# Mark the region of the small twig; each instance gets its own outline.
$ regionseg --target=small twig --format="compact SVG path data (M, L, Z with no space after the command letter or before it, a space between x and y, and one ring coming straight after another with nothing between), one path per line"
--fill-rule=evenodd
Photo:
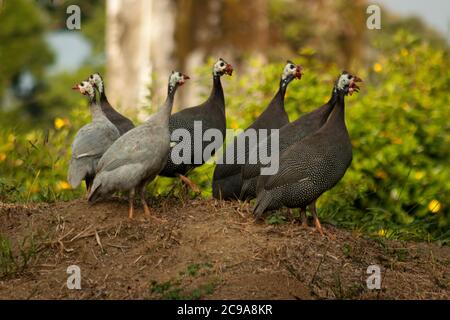
M76 235L70 240L68 241L71 242L72 242L76 240L77 239L92 227L92 225L89 225L88 227Z
M112 244L105 244L108 246L113 247L119 249L123 249L121 250L125 249L129 249L131 247L127 246Z
M104 253L103 245L102 245L100 237L96 229L95 232L95 238L97 243L101 249L101 252Z
M325 256L326 254L324 254L323 256L322 254L321 260L320 260L318 265L309 284L309 286L311 286L315 280L317 274L325 258ZM329 246L329 244L325 250L325 253L328 251Z
M117 229L116 230L115 235L114 233L114 238L116 238L120 232L121 230L122 225L122 221L121 221Z
M142 255L138 257L133 263L134 264L135 264L144 256Z

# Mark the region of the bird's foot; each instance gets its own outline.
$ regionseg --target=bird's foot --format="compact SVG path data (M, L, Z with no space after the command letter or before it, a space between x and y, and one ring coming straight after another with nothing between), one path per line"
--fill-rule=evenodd
M325 235L321 226L319 219L317 217L314 219L315 229L322 235L320 236L324 236Z
M153 214L147 205L144 205L144 215L147 220L152 219L150 220L154 220L157 223L165 223L168 221L165 219L159 218Z
M197 193L201 193L200 188L188 178L187 177L183 175L179 175L180 178L182 182L186 184L193 192Z
M133 220L134 218L134 208L132 207L130 207L128 211L128 216L130 220Z

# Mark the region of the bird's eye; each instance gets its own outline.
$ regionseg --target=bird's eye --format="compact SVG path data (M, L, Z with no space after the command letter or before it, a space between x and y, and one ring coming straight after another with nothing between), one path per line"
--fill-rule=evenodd
M290 68L291 70L295 68L295 66L294 65L290 65Z
M220 67L224 67L225 65L222 61L220 64Z
M352 75L348 74L348 76L347 76L349 80L353 77Z

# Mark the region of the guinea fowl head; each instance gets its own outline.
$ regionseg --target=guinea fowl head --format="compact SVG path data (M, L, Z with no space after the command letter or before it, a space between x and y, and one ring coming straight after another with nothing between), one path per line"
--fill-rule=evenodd
M303 74L303 70L302 66L296 64L288 60L287 63L284 68L281 79L282 83L282 84L286 84L290 82L291 80L296 79L301 79L301 78Z
M231 64L227 63L224 59L220 58L219 58L214 65L213 72L214 76L221 76L225 74L229 75L231 76L234 70Z
M345 71L343 71L336 82L335 86L335 90L338 91L342 92L346 95L351 95L355 92L359 92L360 88L357 84L357 82L362 82L362 79Z
M78 90L81 94L89 96L91 98L95 97L95 92L94 88L90 82L88 81L83 81L73 87L72 89L74 90Z
M100 93L103 93L104 88L103 81L103 80L100 74L98 73L94 73L89 76L89 81L91 85L97 88Z
M172 71L172 72L169 78L169 93L173 91L176 88L183 85L186 81L186 80L190 79L190 77L180 72L176 71Z

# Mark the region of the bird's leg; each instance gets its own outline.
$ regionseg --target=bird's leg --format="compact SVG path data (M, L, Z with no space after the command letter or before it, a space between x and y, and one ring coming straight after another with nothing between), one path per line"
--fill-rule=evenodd
M150 218L158 222L164 222L166 221L158 218L153 214L152 213L146 201L145 196L145 189L146 191L145 184L144 185L140 187L140 194L141 202L143 206L144 210L144 214L146 218Z
M308 227L307 217L306 212L306 207L302 207L304 208L300 208L300 217L301 223L303 227Z
M179 177L183 183L185 183L190 189L196 193L200 193L200 191L199 187L188 178L185 176L180 174Z
M316 228L322 236L324 235L319 219L317 215L316 206L316 201L313 201L311 205L310 206L311 211L313 216L314 222Z
M129 195L129 212L128 210L129 215L129 219L133 219L134 215L134 202L135 194L135 190L134 188L130 190Z

